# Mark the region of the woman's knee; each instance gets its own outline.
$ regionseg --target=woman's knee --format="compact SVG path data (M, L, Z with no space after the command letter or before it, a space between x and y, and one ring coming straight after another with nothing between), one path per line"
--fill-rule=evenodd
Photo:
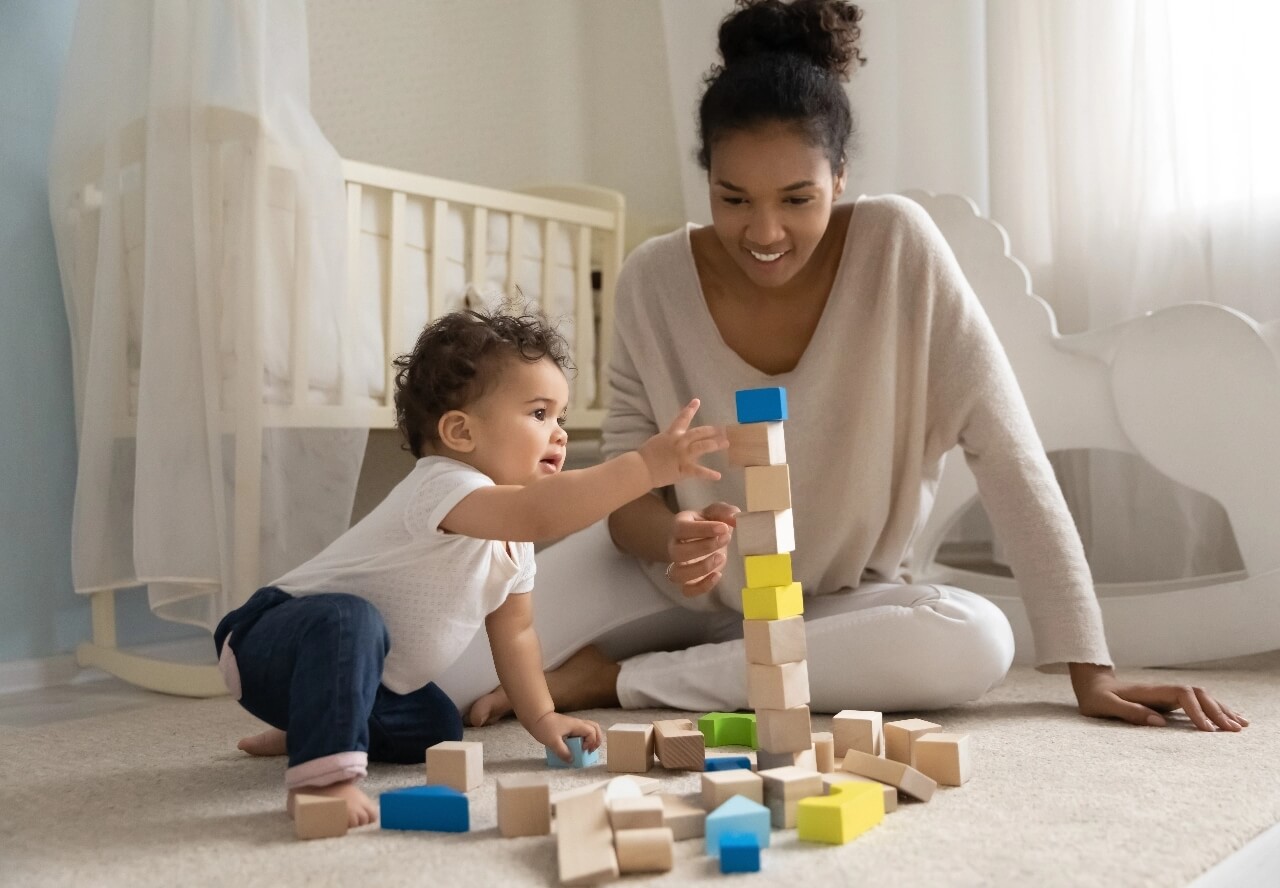
M952 702L959 703L977 699L999 684L1007 674L1014 657L1014 638L1008 619L996 605L982 595L952 587L939 587L943 594L938 606L939 612L957 620L950 653L955 667L949 670Z

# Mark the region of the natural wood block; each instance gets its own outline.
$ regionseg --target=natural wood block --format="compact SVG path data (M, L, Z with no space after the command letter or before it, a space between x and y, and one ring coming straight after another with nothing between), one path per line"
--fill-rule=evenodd
M731 424L726 426L726 431L729 442L727 457L729 463L737 467L786 464L785 435L783 421L761 423Z
M843 710L832 718L835 757L841 761L850 748L873 755L883 756L883 717L881 712L874 711Z
M672 869L674 857L674 833L669 827L651 827L620 830L614 833L614 841L619 872L623 874L634 873L668 872Z
M663 767L672 770L686 770L703 771L705 755L705 739L700 731L694 728L692 721L684 719L654 721L656 754Z
M613 800L626 797L637 797L657 792L661 784L657 779L640 775L624 775L556 792L550 797L553 815L561 801L600 790L605 793L606 805Z
M789 510L792 506L788 464L745 467L745 489L746 511L750 513Z
M756 588L745 587L742 591L743 614L746 619L752 621L779 620L803 614L803 595L801 583L795 582L785 586Z
M639 829L664 826L664 807L660 798L651 795L632 798L621 798L610 802L606 800L611 826L616 831L620 830Z
M787 509L779 511L763 511L739 512L735 519L736 525L735 533L738 543L739 554L745 556L775 554L795 551L796 547L792 510Z
M776 828L794 828L796 824L796 806L801 799L821 794L825 791L821 775L813 771L793 766L785 766L758 772L764 786L764 804L770 809L772 825Z
M843 770L866 777L876 781L894 786L901 792L926 802L930 799L937 787L937 782L908 765L885 758L881 758L851 749L846 755L842 765Z
M743 623L746 657L748 664L775 665L784 663L804 661L807 656L807 644L804 620L801 615L773 620L746 619Z
M608 772L641 773L647 772L652 768L654 759L654 732L652 724L640 724L620 723L608 728L606 736L606 764Z
M910 765L912 761L912 746L915 739L925 734L940 731L940 725L921 719L907 719L887 723L883 725L885 755L888 759Z
M793 583L791 554L787 553L747 556L743 558L745 571L745 584L747 588L786 587Z
M759 741L764 745L764 729L760 722L759 710L763 709L778 710L790 709L808 703L810 696L807 660L773 665L747 664L748 705L757 711L757 733Z
M806 704L784 709L757 709L758 736L761 748L769 752L782 753L797 753L812 749L812 729L809 709ZM815 755L815 771L817 764Z
M742 795L758 803L763 803L763 779L755 772L739 769L725 771L703 772L701 782L703 807L710 812L735 795Z
M831 786L838 783L851 782L864 782L874 784L882 789L884 797L884 806L886 814L896 811L898 795L896 787L841 770L838 770L830 774L822 774L821 778L828 793Z
M348 812L346 800L342 798L322 795L311 795L299 792L292 795L293 811L296 834L299 839L314 839L346 836L348 830Z
M833 773L835 769L834 739L831 732L816 732L811 735L816 760L817 770L822 773Z
M805 841L833 844L844 844L883 821L884 813L881 794L872 786L853 783L832 785L830 795L805 798L797 806L797 824L798 838Z
M705 836L705 827L706 811L683 796L665 793L659 795L663 802L666 827L671 829L677 841Z
M756 755L757 771L765 770L787 766L794 766L817 772L816 758L812 747L803 750L794 752L773 752L763 749L758 750Z
M547 835L551 829L550 788L546 778L535 775L508 775L498 778L496 782L498 831L504 837Z
M913 767L942 785L959 786L968 781L972 770L969 735L935 732L916 737L912 745Z
M483 782L483 746L481 742L465 741L443 741L426 749L426 779L428 784L448 786L460 792L468 792L479 787Z
M561 800L557 806L556 823L556 843L560 883L566 885L591 885L618 878L619 868L604 798L605 793L601 790Z

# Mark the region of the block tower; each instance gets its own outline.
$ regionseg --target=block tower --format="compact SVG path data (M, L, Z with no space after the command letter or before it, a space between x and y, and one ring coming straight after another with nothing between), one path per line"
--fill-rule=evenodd
M778 387L737 391L736 404L738 424L728 427L730 463L745 468L745 511L737 515L737 540L745 563L746 585L742 592L749 706L756 711L760 769L800 764L813 769L806 642L801 584L792 580L791 555L795 548L788 465L786 461L784 424L788 417L786 390Z

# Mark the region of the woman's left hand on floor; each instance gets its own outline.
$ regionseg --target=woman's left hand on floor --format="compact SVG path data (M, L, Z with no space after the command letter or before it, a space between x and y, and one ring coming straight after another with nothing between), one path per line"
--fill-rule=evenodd
M1168 722L1161 713L1181 709L1199 730L1236 732L1250 724L1245 717L1218 700L1206 690L1198 686L1125 682L1118 679L1111 667L1073 663L1069 665L1072 683L1082 714L1090 717L1115 718L1139 725L1165 726Z

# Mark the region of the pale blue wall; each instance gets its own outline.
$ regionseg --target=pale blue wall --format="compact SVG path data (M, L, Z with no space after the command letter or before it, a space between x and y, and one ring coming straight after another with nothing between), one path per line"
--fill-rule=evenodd
M46 166L59 82L72 34L76 3L72 0L0 0L0 662L64 654L89 635L89 605L72 591L70 569L70 530L76 463L69 341L46 198ZM130 644L190 634L190 629L156 621L148 614L140 591L121 601L120 643Z

